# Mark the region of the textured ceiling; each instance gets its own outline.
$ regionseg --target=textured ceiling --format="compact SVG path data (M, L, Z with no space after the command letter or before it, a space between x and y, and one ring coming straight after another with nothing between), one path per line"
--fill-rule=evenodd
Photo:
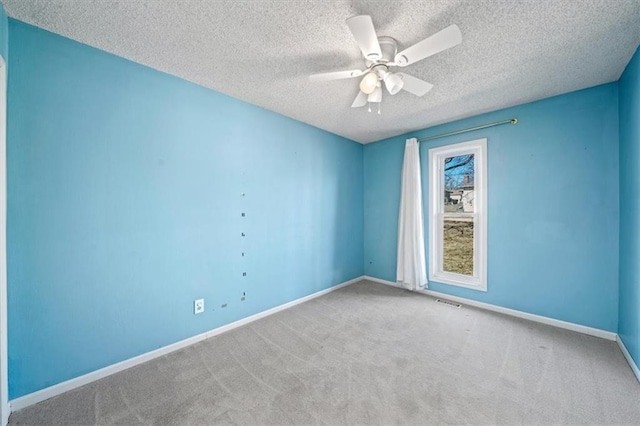
M224 93L354 140L365 143L473 115L617 80L640 42L640 0L524 0L520 1L480 0L413 1L289 1L63 0L2 0L9 16ZM349 107L358 92L358 79L311 83L308 74L337 70L365 68L360 52L344 20L355 14L370 14L379 35L394 36L401 50L454 23L460 27L464 39L460 45L401 70L436 85L422 99L403 91L393 97L384 92L381 115Z

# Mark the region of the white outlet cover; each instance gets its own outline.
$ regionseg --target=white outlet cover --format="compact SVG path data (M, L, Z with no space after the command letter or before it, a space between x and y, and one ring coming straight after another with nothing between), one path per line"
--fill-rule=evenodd
M194 301L194 314L204 313L204 299L198 299Z

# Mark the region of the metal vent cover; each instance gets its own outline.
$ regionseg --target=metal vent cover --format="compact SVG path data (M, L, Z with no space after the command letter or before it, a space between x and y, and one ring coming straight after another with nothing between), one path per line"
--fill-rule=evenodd
M458 303L453 302L448 300L442 299L437 298L436 300L435 298L435 302L440 303L453 307L457 308L461 308L462 305Z

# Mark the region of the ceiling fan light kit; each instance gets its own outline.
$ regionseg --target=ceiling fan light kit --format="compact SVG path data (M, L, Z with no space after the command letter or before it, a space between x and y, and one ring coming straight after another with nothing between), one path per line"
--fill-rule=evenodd
M366 94L371 94L375 89L378 83L378 75L374 72L368 72L361 81L360 86L360 90Z
M360 48L365 61L366 69L362 70L341 71L310 75L310 81L319 82L358 77L364 74L359 86L360 91L351 106L352 108L364 106L368 102L379 103L379 114L382 95L381 82L384 82L385 86L390 94L394 95L403 89L417 96L423 96L434 86L430 83L403 73L390 72L390 67L404 67L462 43L462 36L459 28L454 24L398 53L397 41L391 37L376 35L372 20L369 15L360 15L349 18L346 22Z
M386 87L388 91L391 95L395 95L397 93L402 89L404 85L404 81L398 74L392 73L387 73L383 79Z
M368 112L371 112L371 103L377 103L378 105L378 114L381 114L381 110L382 92L381 84L378 82L375 89L374 90L371 94L369 94L367 99L369 104Z
M378 84L377 86L372 93L368 95L368 102L373 103L380 103L382 99L382 90L380 85Z

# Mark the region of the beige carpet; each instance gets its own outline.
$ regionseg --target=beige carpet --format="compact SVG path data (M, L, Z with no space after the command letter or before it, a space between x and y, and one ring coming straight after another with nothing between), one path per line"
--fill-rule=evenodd
M361 282L169 355L128 370L12 414L10 425L170 424L298 424L385 424L640 424L640 386L616 343L468 307L458 309L436 303L432 298L373 283Z

